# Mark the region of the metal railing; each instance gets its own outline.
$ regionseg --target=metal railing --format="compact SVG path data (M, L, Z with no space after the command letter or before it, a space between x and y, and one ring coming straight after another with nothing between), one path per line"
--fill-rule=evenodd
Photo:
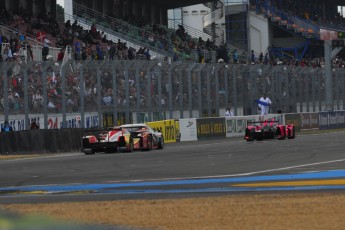
M203 31L197 29L193 27L183 24L183 26L185 30L192 38L197 39L200 37L204 40L206 41L208 39L212 40L212 36L211 35L206 33ZM168 28L174 29L176 30L180 24L174 20L169 20L168 23Z
M3 84L0 93L1 102L0 107L0 121L20 119L27 121L38 117L45 123L40 126L48 129L50 119L57 119L57 114L62 114L61 127L69 127L66 123L70 114L78 114L82 126L88 127L87 123L86 114L97 114L100 120L98 124L102 126L126 123L152 121L162 119L172 119L223 116L226 107L231 107L235 115L245 115L258 114L256 100L267 92L272 101L271 113L281 110L286 113L293 112L316 112L326 110L325 99L326 95L324 69L320 68L260 65L224 64L173 63L150 61L128 61L124 60L106 61L81 61L75 62L70 60L61 67L50 61L42 62L29 62L25 65L15 62L0 62L0 79ZM345 84L344 69L335 68L332 72L333 86L332 90L333 102L332 109L337 110L345 110ZM107 123L108 118L114 123Z
M306 37L319 38L320 26L314 23L313 21L309 20L303 19L295 15L291 15L290 13L286 12L283 10L276 7L270 5L267 1L261 2L257 0L257 8L262 9L267 17L270 17L273 22L277 16L281 19L279 20L283 20L287 21L287 25L293 25L296 27L291 27L291 29L295 29L295 33L300 33L304 36Z
M97 29L107 33L107 38L116 41L120 39L129 43L131 47L137 49L141 47L148 47L153 54L160 59L167 57L173 59L175 51L176 52L180 61L187 61L185 60L193 61L198 60L198 53L196 49L192 49L188 47L184 47L179 52L177 48L171 41L170 34L168 33L164 36L159 36L150 29L137 27L119 19L114 18L76 3L74 1L73 6L74 16L65 14L65 19L76 20L84 26L89 27L94 23L97 23ZM206 55L213 58L208 58L215 61L216 51L205 51ZM153 41L148 40L150 37L154 39Z
M204 32L210 35L215 42L216 45L218 46L222 44L224 44L224 31L221 27L215 26L215 24L214 23L222 18L223 18L224 13L224 9L223 4L221 1L214 1L209 3L203 4L206 6L212 9L212 5L214 4L216 5L214 10L207 14L203 16L202 20L204 29L203 27Z
M29 60L34 61L42 61L43 59L42 55L43 43L40 42L36 40L37 39L33 36L22 31L16 31L6 26L2 25L0 25L1 30L3 31L7 31L7 33L11 33L17 36L22 35L26 36L25 37L25 44L17 44L22 46L21 47L19 51L19 54L22 60L25 61ZM49 48L48 55L51 55L52 59L52 60L57 61L57 57L59 52L60 52L61 48L54 47L50 46ZM3 41L2 46L2 51L6 50L5 49L7 44L9 45L9 43L4 43ZM3 57L6 58L5 55L7 54L2 53ZM32 52L32 58L31 56L28 52ZM27 46L30 45L30 48Z
M69 18L78 20L78 22L82 20L86 24L90 26L95 22L97 26L97 29L108 33L109 34L130 42L138 46L145 46L149 48L163 58L164 56L173 57L173 52L174 46L168 37L160 37L155 34L151 31L134 26L126 22L116 18L114 18L102 13L73 2L73 17L69 16L67 17ZM149 41L149 37L153 37L154 41Z

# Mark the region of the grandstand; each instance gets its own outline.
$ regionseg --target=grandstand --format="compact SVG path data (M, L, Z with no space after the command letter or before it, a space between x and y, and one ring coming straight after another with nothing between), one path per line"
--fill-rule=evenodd
M252 1L244 5L243 0L233 6L226 0L223 5L226 25L223 44L212 42L219 34L210 35L183 25L170 28L165 13L167 9L195 3L206 3L206 1L170 1L166 5L154 0L141 4L137 1L132 1L130 6L127 1L102 1L66 1L65 8L65 21L61 22L56 21L55 1L48 1L38 8L32 1L23 1L17 9L13 3L9 9L9 1L2 1L2 8L0 76L3 80L0 89L2 120L17 116L25 115L25 121L39 117L45 122L44 127L48 127L49 114L61 114L65 115L53 127L66 127L67 113L81 113L81 123L85 125L85 113L97 114L98 125L107 125L116 123L149 121L168 118L219 116L226 107L232 107L236 115L256 114L256 107L253 101L263 92L271 92L271 98L275 98L273 109L287 112L320 111L325 110L326 86L327 81L322 68L325 64L323 42L320 30L341 32L342 18L331 20L327 17L321 20L307 19L288 8L295 3L298 9L311 9L307 4L303 8L298 1ZM341 51L331 64L337 71L330 73L334 80L331 86L335 100L331 108L344 109L344 81L341 76L345 64ZM338 2L331 1L333 5L325 10L325 16L333 13ZM103 104L103 97L112 95L112 104ZM132 17L128 17L130 12L134 13Z
M241 62L259 62L261 53L272 58L300 60L307 58L318 58L323 57L323 41L320 35L320 31L332 31L343 35L345 29L343 17L337 11L337 1L331 1L324 10L312 6L320 6L324 1L318 0L313 4L303 3L293 0L280 1L268 0L258 0L247 2L243 0L234 1L224 0L216 5L221 8L202 17L205 31L200 31L187 25L171 24L167 17L167 9L198 3L204 3L210 7L212 6L206 1L173 1L166 5L156 1L147 1L147 5L137 1L96 1L74 1L66 1L65 10L65 22L69 21L71 25L77 20L77 26L88 32L94 24L98 34L92 38L98 41L90 41L93 52L97 53L97 48L103 52L102 56L109 59L109 42L116 43L120 40L135 54L140 50L147 49L150 55L134 55L137 58L143 59L150 56L150 59L199 62L215 62L219 59L231 61L232 51L236 50L240 55ZM56 16L55 1L48 1L38 7L30 1L20 1L19 6L11 5L11 16L13 20L8 24L8 19L3 20L2 29L7 34L13 29L28 38L29 50L33 55L21 55L32 58L36 61L46 58L46 53L56 61L61 48L68 44L74 49L74 33L81 37L81 31L68 31L64 22L58 22L51 20ZM225 17L225 32L221 29L217 29L214 22L221 17ZM44 40L41 35L49 41L49 51L43 54ZM114 57L128 58L127 50ZM254 59L250 53L250 50L254 50ZM8 15L5 6L4 17ZM226 52L221 48L226 45ZM98 42L101 46L96 48Z

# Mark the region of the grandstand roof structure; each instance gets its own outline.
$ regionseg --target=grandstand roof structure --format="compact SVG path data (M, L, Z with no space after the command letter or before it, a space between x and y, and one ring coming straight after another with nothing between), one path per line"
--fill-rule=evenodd
M152 4L162 6L160 7L170 9L174 8L188 6L192 5L206 3L211 1L209 0L172 0L168 1L154 0L143 0L143 2L152 3Z

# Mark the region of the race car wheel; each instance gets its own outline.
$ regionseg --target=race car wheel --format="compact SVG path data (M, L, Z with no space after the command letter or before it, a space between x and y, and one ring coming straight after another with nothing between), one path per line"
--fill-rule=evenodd
M247 142L252 141L255 139L255 130L253 127L252 129L248 130L250 129L246 129L246 135L247 139L246 137Z
M132 152L134 149L134 145L133 138L130 138L130 144L129 142L128 152Z
M263 141L264 140L264 136L262 132L254 134L255 135L255 139L258 141Z
M279 128L277 130L278 140L284 140L286 138L286 134L285 127L282 127L283 131Z
M294 139L295 137L295 127L292 127L292 129L289 129L288 139Z
M86 156L87 155L90 155L95 154L95 151L92 149L89 151L84 152Z
M164 142L164 138L162 135L158 144L158 149L163 149L165 144Z
M152 141L152 137L150 134L147 139L147 149L146 150L148 151L152 150L152 146L153 142L152 144L153 139Z

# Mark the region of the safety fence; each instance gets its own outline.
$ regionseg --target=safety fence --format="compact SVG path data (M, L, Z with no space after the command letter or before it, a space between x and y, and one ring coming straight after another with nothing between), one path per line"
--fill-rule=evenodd
M230 107L236 116L251 115L258 114L257 101L265 92L272 101L269 113L294 113L328 111L325 100L326 96L325 74L323 68L315 68L288 66L246 65L237 64L227 65L223 63L209 64L156 62L152 61L128 61L124 60L108 61L91 61L56 63L52 61L27 63L18 61L0 63L0 124L7 120L13 124L18 131L28 129L31 120L38 120L41 128L47 129L54 128L70 128L107 127L127 123L138 123L174 119L212 117L219 117L223 115L226 108ZM344 69L336 68L331 73L332 84L329 89L332 93L332 110L343 110L345 106L345 84Z

